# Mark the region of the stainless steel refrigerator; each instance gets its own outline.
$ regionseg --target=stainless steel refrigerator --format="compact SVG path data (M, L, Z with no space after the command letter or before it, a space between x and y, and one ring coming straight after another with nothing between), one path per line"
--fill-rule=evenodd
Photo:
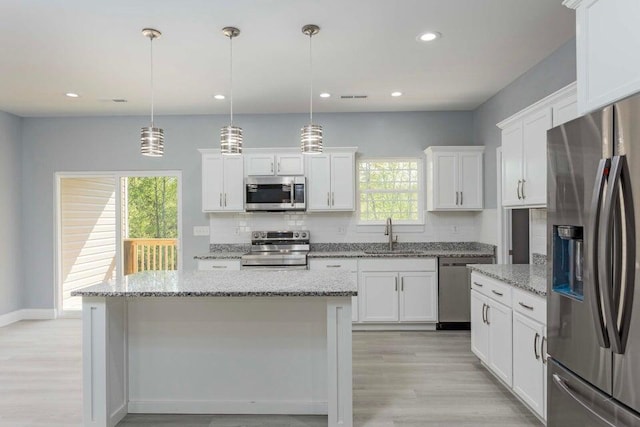
M547 411L548 427L640 426L640 237L637 232L640 228L640 96L634 96L594 113L582 117L548 131L548 269L547 324L549 361L547 379Z

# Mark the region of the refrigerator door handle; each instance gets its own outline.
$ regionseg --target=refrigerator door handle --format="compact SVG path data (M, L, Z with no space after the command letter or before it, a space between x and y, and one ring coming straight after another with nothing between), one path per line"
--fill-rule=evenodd
M608 249L613 247L611 231L616 217L616 206L620 205L621 226L618 231L621 238L623 255L620 259L614 259L613 263L605 262L605 267L601 272L602 279L606 280L603 295L603 303L612 351L619 354L623 354L625 350L631 316L631 307L635 278L635 229L631 190L626 156L613 156L611 164L611 169L603 216L603 246ZM617 298L613 296L614 289L612 264L620 265L621 271L620 286L616 287L620 294ZM616 306L616 301L621 302Z
M595 324L596 337L601 348L610 348L610 343L606 333L604 317L602 310L600 285L599 270L599 263L600 259L599 252L600 241L598 233L600 226L600 211L602 204L602 199L606 178L610 165L610 159L601 159L598 166L597 174L597 178L594 186L590 210L591 212L588 232L587 235L587 260L586 264L591 281L591 286L586 286L586 290L589 294L590 307Z
M589 413L593 415L605 425L612 427L616 427L616 425L611 423L610 421L606 419L592 408L592 405L584 401L569 385L565 379L554 373L552 377L555 384L561 391L565 393L584 408Z

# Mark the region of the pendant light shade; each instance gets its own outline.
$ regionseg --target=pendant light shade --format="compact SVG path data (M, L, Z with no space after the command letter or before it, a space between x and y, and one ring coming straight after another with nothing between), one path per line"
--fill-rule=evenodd
M150 157L162 157L164 153L164 134L163 129L154 126L154 92L153 69L153 40L161 36L161 32L155 29L150 28L146 28L141 31L145 37L149 38L150 44L151 95L151 115L150 126L141 128L141 154Z
M302 29L303 34L309 36L309 55L310 77L310 117L309 124L304 126L301 130L301 151L305 154L315 154L322 153L323 149L323 135L322 126L313 124L313 75L312 52L312 46L311 42L312 36L318 33L320 29L317 25L310 24L304 26Z
M241 128L233 125L233 38L237 37L240 33L240 29L233 27L226 27L222 29L224 35L229 38L230 42L230 117L230 124L221 128L220 137L220 145L221 153L225 155L237 155L242 154L243 146L243 134Z

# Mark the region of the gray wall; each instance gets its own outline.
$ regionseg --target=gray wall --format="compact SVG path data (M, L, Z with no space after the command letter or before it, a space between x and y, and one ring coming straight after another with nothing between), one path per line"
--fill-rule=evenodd
M30 242L23 249L24 268L25 308L50 308L54 306L54 172L128 170L181 170L183 175L182 187L183 191L183 258L186 270L195 268L194 255L208 251L208 237L193 237L191 228L195 225L208 225L208 218L201 210L200 148L217 148L220 127L226 124L227 116L169 116L157 118L157 124L165 129L166 152L162 159L143 158L139 153L139 128L147 124L147 117L72 118L23 118L22 138L23 148L22 201L24 224L21 237L24 242ZM358 146L361 156L419 156L428 145L473 145L473 118L471 112L410 112L403 113L317 114L314 121L324 126L326 146ZM241 115L236 117L236 124L244 129L245 147L299 147L299 128L307 123L308 117L302 114L280 115Z
M0 315L22 308L23 304L22 286L23 280L21 259L22 261L21 250L23 240L20 233L21 227L21 171L22 167L21 148L21 118L5 113L0 112L0 181L2 185L0 192Z
M474 144L485 146L485 171L484 186L485 208L496 208L497 181L496 148L501 145L501 134L496 124L517 112L576 80L576 54L575 39L572 39L559 48L554 52L503 89L475 110L473 115L474 127Z

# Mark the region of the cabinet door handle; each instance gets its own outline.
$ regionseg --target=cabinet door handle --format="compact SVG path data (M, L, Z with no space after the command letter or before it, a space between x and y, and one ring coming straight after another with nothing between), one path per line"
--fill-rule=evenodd
M462 207L463 203L463 193L464 192L460 191L460 204Z
M214 265L210 267L213 269L226 269L227 267L228 266Z
M327 206L331 206L330 201L330 192L327 192Z
M398 279L399 278L395 277L395 290L397 293L398 289Z
M277 167L277 171L280 172L281 168L280 162L278 162Z
M534 310L534 307L532 306L527 305L521 302L519 302L519 305L528 310Z
M339 268L342 266L340 265L326 265L327 268Z
M224 193L224 205L226 208L227 204L227 193Z
M456 206L459 205L459 192L456 191L456 203L455 201Z
M543 364L547 364L546 349L546 337L543 336L541 342L540 353L541 351L542 362Z
M331 205L334 206L335 206L335 193L333 192L331 192Z
M473 284L479 287L483 287L483 284L479 283L474 281Z
M492 290L492 294L493 293L498 296L502 297L504 294L495 290Z
M272 161L270 164L270 172L273 173L274 171L274 165Z
M222 193L220 193L219 202L219 206L222 207Z
M486 305L486 315L485 313L486 320L486 324L489 325L490 325L489 316L488 318L490 306L488 305Z
M520 194L520 188L522 180L518 180L517 191L517 195L519 200L522 200L522 198Z
M401 277L401 291L404 291L404 277Z
M526 199L525 190L525 186L526 180L523 179L522 182L521 188L522 198L523 200Z
M482 317L483 323L487 324L486 323L486 315L485 313L486 305L487 304L483 303L482 312Z
M535 336L534 337L534 345L533 343L534 349L534 353L536 360L538 360L540 359L540 355L538 354L538 350L537 346L538 340L540 337L539 333L536 332Z

